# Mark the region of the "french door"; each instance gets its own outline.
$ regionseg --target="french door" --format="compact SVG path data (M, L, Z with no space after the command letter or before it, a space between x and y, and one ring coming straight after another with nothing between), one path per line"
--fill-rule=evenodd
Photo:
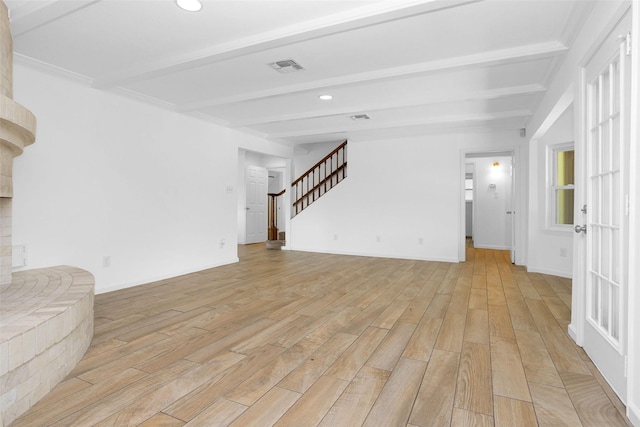
M627 40L631 24L630 13L626 14L585 67L586 119L584 169L586 177L586 204L583 208L584 223L576 224L576 232L586 233L586 255L584 276L586 286L584 335L583 342L585 350L622 400L626 401L626 332L627 316L626 307L628 259L628 196L629 180L628 167L630 138L629 134L630 104L630 59L628 55Z

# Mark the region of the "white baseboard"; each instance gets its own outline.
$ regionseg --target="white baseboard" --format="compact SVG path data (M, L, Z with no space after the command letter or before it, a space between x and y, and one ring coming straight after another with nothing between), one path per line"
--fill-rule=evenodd
M632 402L631 403L627 402L627 416L631 422L633 426L638 427L640 427L640 408Z
M430 261L439 262L459 263L460 261L456 258L432 257L419 257L411 255L403 254L368 253L353 251L342 251L328 250L315 248L291 247L289 246L285 249L306 252L311 252L336 255L355 256L359 256L377 258L405 259L410 260Z
M530 266L526 266L527 272L532 273L538 273L556 276L565 278L572 279L572 273L562 272L564 271L558 271L550 269L534 267Z
M474 243L474 248L479 249L501 250L509 250L512 248L508 246L501 246L483 245L475 244L475 241Z
M575 343L577 343L577 332L573 324L569 324L568 329L568 333Z
M212 264L209 264L191 269L180 271L166 275L161 275L148 278L143 281L145 282L127 283L121 284L104 288L96 289L95 293L96 295L110 292L129 288L172 278L209 269L239 262L238 256L231 259Z

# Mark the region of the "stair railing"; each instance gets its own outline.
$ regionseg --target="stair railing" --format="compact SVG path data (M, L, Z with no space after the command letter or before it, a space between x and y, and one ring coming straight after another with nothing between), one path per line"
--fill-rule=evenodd
M278 222L278 198L285 193L286 189L284 189L278 193L268 193L268 240L278 240L278 230L277 226Z
M295 216L340 182L347 177L347 153L346 151L347 141L345 141L306 172L292 183L293 195L293 203L292 216Z

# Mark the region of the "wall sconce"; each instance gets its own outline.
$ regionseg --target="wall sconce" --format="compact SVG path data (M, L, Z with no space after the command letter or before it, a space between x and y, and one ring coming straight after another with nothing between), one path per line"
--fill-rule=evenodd
M497 162L493 162L492 166L495 167L499 167L500 165L500 163L496 161Z

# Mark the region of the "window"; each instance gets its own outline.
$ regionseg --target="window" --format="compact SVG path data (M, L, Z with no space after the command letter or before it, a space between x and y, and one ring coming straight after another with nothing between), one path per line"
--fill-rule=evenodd
M575 157L573 145L564 144L559 146L551 147L551 162L550 210L551 215L550 222L552 226L558 226L573 225L574 201L574 192L575 186L574 173Z

